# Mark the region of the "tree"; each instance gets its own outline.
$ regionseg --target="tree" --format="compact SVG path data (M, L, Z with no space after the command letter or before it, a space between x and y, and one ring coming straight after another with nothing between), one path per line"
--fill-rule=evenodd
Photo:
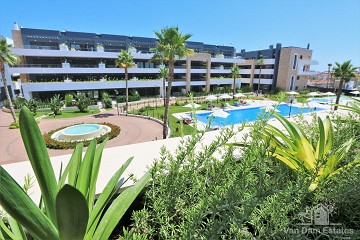
M128 111L128 94L129 96L128 89L128 68L134 67L135 65L134 61L133 60L133 56L128 52L124 50L122 50L115 62L117 67L122 68L124 68L125 72L126 91L126 105L125 110Z
M335 62L336 67L333 68L335 78L340 78L340 81L339 86L337 92L336 100L335 104L337 104L339 104L340 97L342 92L343 84L344 82L348 82L353 78L355 77L355 72L357 68L358 67L353 67L350 60L349 60L340 65L339 63ZM335 106L334 110L338 110L338 106L336 105Z
M236 78L240 77L240 70L237 66L233 66L231 69L231 75L233 78L233 99L235 98L234 96L236 92Z
M164 115L163 136L164 140L167 136L168 130L168 120L169 104L171 92L172 82L174 78L174 64L176 60L180 59L185 56L193 54L193 50L186 48L185 41L189 39L193 35L189 34L183 34L179 32L178 27L166 27L162 29L161 28L160 32L154 31L154 32L158 39L156 46L154 49L155 53L152 60L162 60L168 63L169 71L168 85L166 94Z
M330 62L328 65L328 77L327 84L327 88L329 88L330 76L330 69L332 65Z
M11 65L15 65L18 61L18 57L12 53L10 49L12 45L7 44L6 39L0 39L0 69L3 82L4 86L5 93L12 115L15 123L17 121L16 116L12 101L9 92L5 75L5 64Z
M164 105L165 107L166 97L165 99L166 91L166 81L169 77L169 69L165 67L161 67L159 71L159 78L162 78L163 82L163 93Z
M261 79L261 75L262 65L264 64L264 60L262 57L257 61L257 65L258 64L260 68L259 73L259 78L258 87L258 91L260 91Z

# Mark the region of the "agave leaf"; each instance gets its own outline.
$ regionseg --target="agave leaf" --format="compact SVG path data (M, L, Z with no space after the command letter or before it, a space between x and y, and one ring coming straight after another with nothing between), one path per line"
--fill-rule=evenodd
M273 134L274 136L280 138L289 148L293 149L297 149L297 146L293 143L289 137L290 136L285 135L282 131L273 126L269 125L265 128L265 134L269 135ZM280 144L278 145L282 145L284 144L279 141ZM270 130L268 131L267 132L267 127ZM276 138L274 139L278 140Z
M65 240L71 239L74 240L82 240L84 237L88 221L89 213L86 200L79 190L74 187L70 185L64 185L57 195L56 200L56 209L58 228L60 239Z
M323 123L323 122L319 116L318 118L319 132L320 132L315 154L316 159L322 159L325 147L326 141L326 133L325 127Z
M123 173L127 168L133 159L133 157L132 157L127 160L115 174L111 178L102 192L99 196L91 212L90 213L89 223L88 224L86 237L87 239L91 239L99 220L102 213L106 207L114 193L118 191L114 191L119 180L119 179Z
M74 150L70 160L67 165L60 179L58 184L58 188L61 189L64 185L67 178L68 178L68 181L67 182L69 185L76 186L76 178L81 160L82 155L83 143L79 143L78 145L77 143L75 150Z
M286 129L290 136L294 141L295 142L299 141L301 139L299 134L296 130L296 129L293 124L284 117L281 115L277 113L272 114L274 115Z
M95 155L93 163L89 189L89 194L88 207L91 212L91 210L93 206L94 195L95 197L96 184L98 176L100 166L103 150L107 141L108 141L108 137L103 143L99 145L95 152Z
M28 231L35 237L41 239L58 239L58 234L57 230L53 224L47 216L45 216L24 191L8 173L0 165L0 193L1 205L8 214L10 215Z
M24 231L21 225L14 219L10 216L9 215L8 220L9 224L13 233L15 237L15 239L19 240L21 239L25 240L27 239L25 235Z
M125 213L128 208L141 191L145 186L151 178L151 175L148 171L138 182L131 187L128 188L117 197L110 206L102 218L94 234L93 239L97 239L99 240L104 239L108 239L111 233L118 223L119 221Z
M0 239L10 239L17 240L17 239L14 233L7 227L3 221L2 217L1 219L0 217L0 237L1 237Z
M49 156L47 150L46 145L43 139L40 131L36 122L28 108L24 107L20 110L19 122L21 135L30 161L34 172L41 190L46 211L46 215L48 215L51 221L56 225L55 208L55 197L57 193L57 185L56 180L52 166L50 162Z
M79 171L78 180L77 178L76 188L84 195L88 203L89 191L89 187L91 179L92 165L94 160L96 144L96 139L92 140L85 154L84 159L81 164Z

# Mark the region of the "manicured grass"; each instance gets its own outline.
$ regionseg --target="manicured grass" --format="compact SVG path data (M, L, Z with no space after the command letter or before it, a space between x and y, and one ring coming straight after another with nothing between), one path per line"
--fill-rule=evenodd
M184 124L179 120L173 116L171 115L175 113L187 112L191 112L193 110L190 108L184 108L182 104L182 106L178 106L174 105L170 106L169 111L169 123L171 131L171 136L175 137L180 136L181 136L181 132L184 135L188 135L192 133L194 130L194 128L188 125ZM146 110L141 114L144 115L156 118L162 120L162 117L164 113L164 107L153 107L152 109ZM197 110L206 109L208 105L207 103L197 103L201 105L202 106L196 109ZM214 101L213 104L218 107L221 105L221 101ZM133 111L129 112L131 113L139 114L141 113L137 110ZM233 105L233 100L228 100L230 101L226 101L231 105Z
M85 116L99 113L101 111L98 109L89 110L89 111L85 113L82 113L77 110L64 110L61 115L52 116L48 116L43 119L54 119L71 118ZM49 112L45 113L48 114Z

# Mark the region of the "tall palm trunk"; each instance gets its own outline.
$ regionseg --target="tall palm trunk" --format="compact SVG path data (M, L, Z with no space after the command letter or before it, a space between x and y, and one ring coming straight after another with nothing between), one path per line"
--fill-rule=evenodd
M260 64L259 78L258 87L258 93L260 91L261 79L261 72L262 68Z
M336 99L335 104L339 104L339 102L342 91L343 84L344 80L342 79L341 78L339 85L339 87L337 91ZM338 108L338 106L336 106L335 105L334 110L337 110Z
M166 79L167 78L163 77L163 97L164 107L166 103L166 97L165 99L166 91Z
M129 69L125 68L125 74L126 88L126 106L125 108L127 113L128 111L128 70Z
M233 84L233 99L235 99L234 94L235 96L236 90L236 78L234 75Z
M8 88L7 83L5 76L5 70L4 63L2 62L0 62L1 72L3 82L4 86L5 93L7 100L8 101L12 116L14 120L15 123L17 120L15 112L10 95Z
M174 63L173 59L169 59L169 72L168 85L167 89L165 103L164 120L163 129L163 139L166 139L168 132L168 120L169 108L169 104L171 92L172 83L174 76Z

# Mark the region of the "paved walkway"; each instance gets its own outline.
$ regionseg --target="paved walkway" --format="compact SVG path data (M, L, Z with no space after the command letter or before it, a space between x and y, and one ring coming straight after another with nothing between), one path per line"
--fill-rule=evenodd
M118 116L116 110L110 110L101 113L82 117L59 119L41 119L39 126L42 133L64 126L80 123L91 123L108 122L120 126L121 130L120 135L106 143L106 148L115 147L130 144L138 143L160 139L162 139L162 125L150 120L139 118L122 116ZM19 162L28 160L27 156L21 137L19 129L9 129L9 125L13 121L10 114L0 110L0 165L11 163ZM72 153L73 149L65 150L59 150L49 149L49 155L52 157Z

